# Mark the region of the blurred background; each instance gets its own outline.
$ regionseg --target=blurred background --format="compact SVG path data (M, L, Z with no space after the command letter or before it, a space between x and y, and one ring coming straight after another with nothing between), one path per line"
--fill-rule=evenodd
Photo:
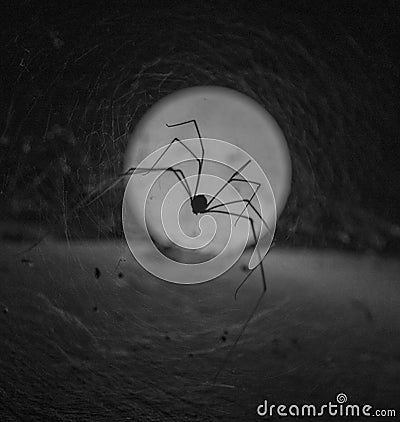
M369 404L375 408L396 409L400 395L399 259L400 243L400 168L398 82L399 1L222 1L216 2L96 1L74 2L14 0L1 5L0 19L0 419L6 421L161 421L260 421L255 409L265 398L276 404L334 402L338 393L347 393L350 403ZM79 206L95 188L111 183L122 170L126 147L140 119L158 100L179 89L200 85L216 85L236 89L257 101L276 119L287 140L293 167L291 193L277 226L276 244L264 261L268 291L235 348L231 350L262 291L260 272L255 272L234 300L235 290L246 274L249 252L228 272L212 282L193 286L174 285L151 276L133 259L122 237L121 211L124 183L88 206ZM46 233L48 241L38 242Z
M292 190L286 208L279 221L276 240L283 246L329 247L389 254L399 253L400 191L398 91L399 69L395 53L398 38L399 8L397 1L374 2L361 0L353 2L286 2L276 1L256 2L250 8L247 2L202 2L196 5L154 2L80 2L71 7L63 2L15 1L3 8L1 37L0 158L0 205L3 237L10 240L36 239L50 228L53 236L71 239L122 237L121 208L123 184L88 207L75 208L95 187L113 180L122 169L124 153L130 136L142 116L158 100L176 90L197 85L218 85L236 89L259 102L277 121L284 133L290 150L293 168Z

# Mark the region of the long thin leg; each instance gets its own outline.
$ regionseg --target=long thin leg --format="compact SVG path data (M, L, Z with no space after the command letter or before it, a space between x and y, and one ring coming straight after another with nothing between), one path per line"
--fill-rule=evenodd
M228 183L236 181L237 182L243 182L247 183L251 185L253 184L256 185L256 188L248 201L249 201L243 209L239 216L237 218L235 222L235 226L236 225L239 219L243 214L249 205L249 204L257 193L261 186L261 183L254 181L244 179L234 178L231 177L228 182ZM217 192L218 193L211 198L213 199L209 201L208 206L222 190L224 188L228 185L227 184L226 182L225 185ZM216 207L212 207L213 210Z
M245 282L256 268L259 266L261 271L263 286L263 291L257 301L252 311L249 316L246 320L233 344L227 354L222 364L214 377L213 384L215 384L219 375L225 366L231 355L234 349L238 343L248 325L255 313L258 308L267 289L266 282L265 273L262 260L259 251L258 251L260 262L260 264L253 269L245 278L238 287L235 292L235 301L237 294L238 290L242 287ZM239 218L245 218L250 222L255 244L257 240L254 224L254 220L250 217L241 215L241 214L226 211L216 210L210 210L203 213L216 213L236 216Z
M205 151L203 142L199 129L197 122L195 119L191 119L193 120L190 120L174 124L166 124L167 127L174 127L181 126L187 124L192 123L196 126L195 127L198 137L200 141L201 151L201 158L199 159L190 151L195 158L198 163L198 174L194 195L195 196L197 195L200 179L202 172L202 167L203 167Z
M206 211L212 211L216 209L227 205L231 205L236 203L240 203L242 202L247 204L245 208L246 210L247 206L250 206L260 219L270 233L272 233L272 231L269 226L267 222L263 219L260 213L254 206L251 202L251 201L255 194L255 192L250 199L245 199L230 201L225 203L219 204L207 209ZM238 218L242 217L246 217L242 215L244 211L244 209L241 214L237 214L238 217ZM237 215L233 213L232 213L229 214L233 215Z
M257 242L257 238L254 225L254 220L253 218L248 216L244 216L240 214L232 212L219 210L207 210L202 213L203 214L212 213L216 213L228 215L238 216L238 218L242 218L246 219L250 222L253 236L255 243ZM262 262L261 256L259 250L258 253L260 262L261 274L262 272L263 289L264 293L266 290L266 281L264 269ZM238 287L235 292L235 301L236 299L238 290L242 287L245 282L250 276L252 273L258 266L256 266L247 274L245 278L240 284Z
M216 193L208 203L208 207L211 203L222 190L226 187L228 183L235 182L242 182L246 183L250 185L255 185L256 187L252 195L248 201L249 201L243 209L239 216L237 218L235 222L235 226L236 225L240 217L245 211L249 205L249 204L253 199L257 193L261 186L261 183L255 181L232 177L231 177L227 183ZM216 207L212 207L213 209Z
M199 160L190 148L186 145L178 138L174 138L170 143L167 148L163 151L159 158L157 159L153 165L148 171L149 171L155 167L165 155L168 151L171 146L176 142L177 142L181 145L193 156L195 160L199 162Z
M243 164L240 168L236 170L220 189L213 195L207 205L209 207L223 189L225 189L228 184L235 181L238 182L243 182L247 183L251 185L256 185L256 188L253 193L250 199L246 201L247 203L242 211L235 221L235 226L239 219L243 214L249 205L261 186L259 182L247 180L248 179L236 178L236 177L252 160L248 160L247 162ZM265 221L264 223L269 231L271 231ZM208 208L209 209L214 209L217 207ZM260 215L258 216L262 219ZM253 208L255 211L254 207Z
M192 197L191 191L185 176L182 170L171 167L157 168L147 168L133 167L116 177L118 178L104 189L102 191L102 187L105 184L100 184L97 188L92 191L90 195L81 201L73 207L69 214L71 216L80 209L85 206L87 207L102 197L110 190L120 183L123 178L129 176L135 171L143 172L145 174L151 171L168 171L173 172L181 183L185 190L188 194L189 198L193 198ZM19 255L26 253L33 249L37 246L50 234L52 230L48 230L31 246L17 253ZM93 198L93 194L95 194L100 191L97 195Z
M207 207L211 205L211 204L229 183L231 183L236 176L252 161L250 160L247 161L247 162L242 165L239 169L235 170L235 171L219 190L214 194L208 202L207 205Z
M188 194L190 198L192 197L189 185L182 170L171 167L156 168L150 167L152 168L140 167L133 167L125 172L117 176L117 180L112 183L108 187L101 191L102 192L86 203L87 199L83 201L79 204L78 203L79 207L83 206L88 206L102 197L106 193L113 188L124 178L131 175L135 171L146 174L151 171L169 171L173 172L178 179L182 184L182 185ZM100 189L98 187L97 191Z
M237 218L235 222L235 226L243 214L257 193L261 186L262 185L258 182L252 181L248 181L244 179L233 179L232 181L246 182L247 183L252 184L256 184L257 186L249 200L249 201L243 209L239 216Z

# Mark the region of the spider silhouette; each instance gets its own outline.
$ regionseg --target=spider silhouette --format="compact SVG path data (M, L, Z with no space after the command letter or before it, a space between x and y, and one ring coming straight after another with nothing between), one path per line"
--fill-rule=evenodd
M168 172L173 173L185 190L190 200L191 210L194 215L217 214L224 214L230 216L236 217L235 225L241 219L247 220L250 225L252 235L255 245L257 242L257 238L254 218L244 214L247 208L250 208L272 236L272 230L252 202L261 186L259 182L245 179L241 176L241 172L250 164L252 160L247 161L232 173L232 174L222 185L218 191L207 199L206 195L199 192L200 181L203 174L203 168L205 160L205 150L203 140L196 120L194 119L172 124L165 124L169 128L187 125L193 125L195 129L200 146L200 157L196 156L192 149L187 146L183 141L176 137L172 140L151 167L132 167L118 176L114 182L104 189L97 188L81 203L77 207L88 206L100 198L108 191L113 188L122 180L135 172L145 174L152 172ZM176 143L182 146L193 158L197 164L197 169L195 186L193 192L182 169L177 168L177 165L165 167L159 167L157 166L170 149ZM265 271L262 258L258 249L258 264L250 270L241 282L237 287L234 294L235 300L240 289L245 283L254 271L259 267L261 276L262 286L262 292L249 316L244 323L239 333L227 354L220 368L214 378L214 384L244 332L256 311L267 289ZM224 202L214 204L218 196L227 186L235 182L244 183L252 187L252 193L249 198ZM226 206L243 202L244 207L241 212L231 212L226 210Z
M234 172L225 182L219 190L208 199L205 194L199 193L199 186L205 159L204 160L205 150L202 137L196 120L194 119L174 124L165 124L170 128L190 124L194 125L199 141L201 149L201 156L197 157L193 151L183 141L178 138L173 139L151 167L132 167L123 173L117 176L116 180L99 194L94 196L96 190L85 200L85 204L80 203L80 207L84 205L88 206L99 199L108 191L117 185L123 179L135 173L133 172L146 174L150 172L170 172L174 174L187 193L190 200L191 209L194 215L207 214L221 214L230 215L236 217L235 225L239 219L244 219L249 222L254 242L256 245L257 241L254 218L244 214L249 206L254 212L256 216L272 235L272 230L252 202L261 186L260 182L245 179L241 177L241 173L252 161L248 160ZM177 143L187 150L197 163L197 171L195 187L193 193L182 169L176 168L176 166L162 167L157 167L157 165L168 152L171 147L175 143ZM242 182L254 187L253 192L250 198L230 201L212 205L219 195L226 187L226 186L234 182ZM253 268L235 290L235 300L237 297L237 293L256 268L260 267L262 280L263 294L267 290L265 273L261 257L259 255L259 264ZM231 205L243 202L244 205L243 210L239 213L223 210L227 205Z

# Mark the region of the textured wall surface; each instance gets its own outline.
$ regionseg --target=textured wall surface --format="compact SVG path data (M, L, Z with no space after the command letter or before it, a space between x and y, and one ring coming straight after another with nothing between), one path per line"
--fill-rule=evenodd
M398 223L399 171L394 152L399 151L397 87L399 70L394 54L398 21L397 2L385 2L384 6L362 1L349 5L342 1L330 6L298 2L292 5L272 1L249 9L245 1L233 6L223 2L219 6L139 7L123 1L113 9L80 5L74 8L29 2L11 6L5 16L2 60L1 133L1 188L2 210L6 218L34 220L55 227L58 234L82 237L121 235L120 208L122 189L111 192L98 203L69 216L75 204L100 183L105 183L121 171L124 152L130 135L143 115L157 100L178 89L199 85L219 85L237 89L258 101L273 115L285 134L293 162L292 195L279 225L278 239L289 244L349 247L353 249L393 250L398 242L398 229L389 223Z

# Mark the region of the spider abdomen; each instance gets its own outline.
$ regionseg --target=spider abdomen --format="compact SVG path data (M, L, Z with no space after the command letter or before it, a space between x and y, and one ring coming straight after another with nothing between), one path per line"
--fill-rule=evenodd
M191 200L191 205L193 213L196 215L205 211L207 207L207 200L205 196L206 195L200 194L199 195L195 195Z

